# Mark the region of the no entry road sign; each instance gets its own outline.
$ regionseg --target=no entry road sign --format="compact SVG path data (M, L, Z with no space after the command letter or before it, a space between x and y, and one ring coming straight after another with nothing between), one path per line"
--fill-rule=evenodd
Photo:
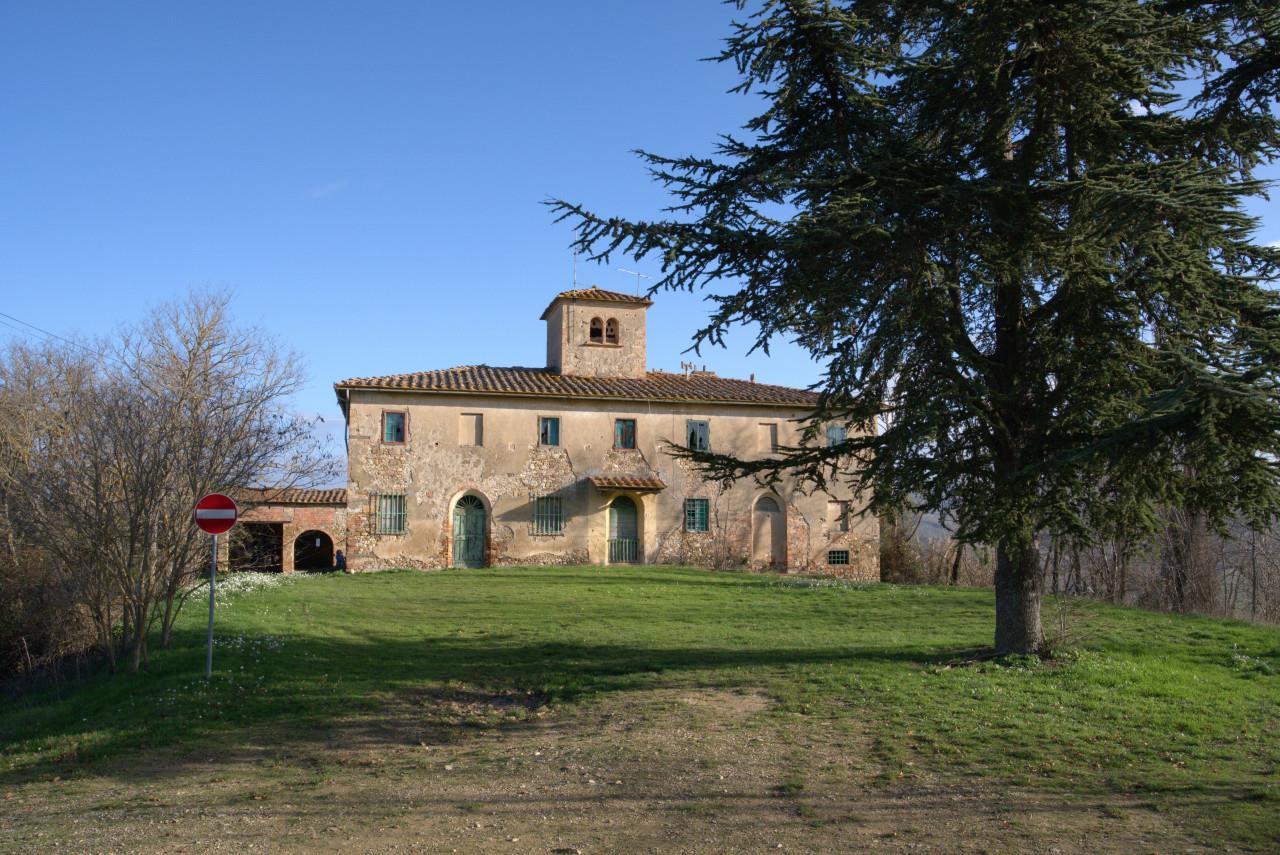
M238 513L237 505L231 498L225 495L215 493L204 496L195 506L195 522L205 532L216 535L227 532L236 524Z
M212 670L213 636L216 574L218 551L218 535L227 532L236 524L238 513L237 505L231 498L223 494L213 493L205 496L196 503L194 516L196 523L202 530L212 535L212 550L209 580L209 610L205 678L211 680Z

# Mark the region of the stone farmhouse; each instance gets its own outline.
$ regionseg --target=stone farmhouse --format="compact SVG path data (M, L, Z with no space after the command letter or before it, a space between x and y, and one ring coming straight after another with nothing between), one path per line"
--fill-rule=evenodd
M547 331L545 368L473 366L339 381L334 388L347 424L348 480L346 491L290 491L261 499L244 520L260 555L280 554L280 570L326 565L335 546L345 550L349 569L474 567L521 564L668 563L833 574L878 581L878 522L858 515L859 499L845 492L808 492L787 481L771 490L745 480L726 487L702 479L691 465L669 453L673 444L749 457L801 442L799 420L814 406L815 393L697 371L674 373L646 369L646 314L652 300L594 288L560 292L542 314ZM839 440L841 428L832 426L826 441Z

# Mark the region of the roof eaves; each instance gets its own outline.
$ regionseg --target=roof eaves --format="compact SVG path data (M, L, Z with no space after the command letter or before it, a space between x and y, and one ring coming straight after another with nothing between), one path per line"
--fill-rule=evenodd
M544 392L528 390L515 391L501 390L474 390L383 386L359 384L344 385L334 384L336 388L391 392L404 392L426 394L478 396L532 397L544 399L581 400L587 399L596 400L642 402L701 403L752 406L781 407L791 408L812 406L817 401L744 399L701 397L676 397L659 395L579 394L560 392Z
M540 320L546 320L555 305L562 300L576 300L586 302L595 302L605 304L626 304L643 306L647 308L654 304L651 298L631 298L627 295L619 295L628 298L624 300L603 296L596 296L591 294L592 290L606 295L613 292L606 292L602 289L592 288L561 292L555 296L540 315Z

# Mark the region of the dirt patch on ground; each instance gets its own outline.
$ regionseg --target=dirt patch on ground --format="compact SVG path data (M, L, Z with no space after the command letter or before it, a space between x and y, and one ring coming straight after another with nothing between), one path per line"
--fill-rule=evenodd
M483 727L515 722L525 722L540 719L548 714L549 699L546 694L534 691L504 690L478 690L459 683L439 688L424 690L413 695L413 701L419 708L424 722L431 722L437 725Z
M1206 852L1176 820L1132 798L1059 796L984 780L947 778L923 769L889 770L876 761L856 726L776 710L762 691L673 690L622 693L597 702L562 708L536 697L458 687L398 697L376 715L337 722L323 729L266 733L214 750L198 747L150 751L126 761L89 767L71 778L27 783L3 793L0 848L7 851L609 853L638 851L688 853L883 851L888 852Z
M708 690L685 693L680 699L685 703L697 708L706 710L715 715L730 718L739 718L763 711L770 706L771 700L766 694L757 690Z

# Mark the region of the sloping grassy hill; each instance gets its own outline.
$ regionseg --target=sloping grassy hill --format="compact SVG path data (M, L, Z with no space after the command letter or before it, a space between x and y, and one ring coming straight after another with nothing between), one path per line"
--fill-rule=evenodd
M1280 847L1280 639L1275 629L1096 605L1070 605L1070 652L1052 665L1024 659L957 665L957 653L990 643L992 596L983 590L845 585L779 577L638 566L634 568L526 568L279 579L260 590L229 594L218 610L214 681L203 682L203 606L195 599L182 617L173 650L156 653L145 674L97 679L63 697L8 703L0 712L0 786L17 822L0 846L26 847L43 834L80 841L55 817L96 809L95 834L129 821L129 789L142 775L190 774L191 764L287 744L310 745L312 766L324 766L325 751L353 742L354 722L412 723L406 744L483 745L473 769L531 738L580 736L578 752L601 722L631 722L598 744L632 777L661 787L663 775L645 752L620 757L646 734L716 731L733 734L726 758L760 744L758 796L789 807L802 848L871 821L832 806L854 790L898 794L942 786L971 786L974 803L1097 804L1104 818L1140 827L1134 812L1149 812L1161 820L1142 834L1180 833L1195 841L1264 850ZM714 823L719 803L695 788L693 766L683 797L698 820ZM306 764L290 753L273 765L253 765L268 784ZM105 813L97 785L106 779L124 799L118 821ZM483 798L499 767L477 773L471 798ZM356 786L332 768L308 785ZM1018 838L1041 842L1054 820L1047 820ZM144 849L150 844L130 826L128 844ZM734 724L707 724L733 708ZM767 748L786 760L767 770Z

